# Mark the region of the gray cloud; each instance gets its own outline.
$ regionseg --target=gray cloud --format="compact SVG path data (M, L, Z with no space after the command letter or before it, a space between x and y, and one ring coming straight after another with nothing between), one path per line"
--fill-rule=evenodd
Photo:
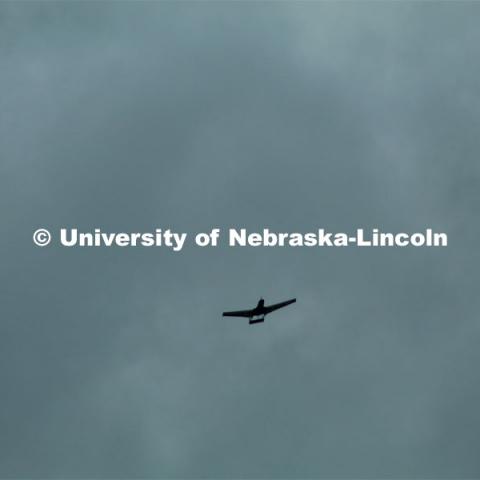
M137 3L22 3L0 5L0 100L2 236L0 368L2 395L0 414L0 476L6 477L333 478L425 477L474 478L480 473L477 448L480 439L478 374L478 190L478 5L473 3ZM187 249L179 254L157 249L36 249L31 241L32 231L40 226L133 231L166 226L191 233L213 227L306 231L321 227L351 231L358 226L413 231L427 226L450 233L447 249ZM257 329L219 316L221 310L253 304L261 294L272 301L296 295L299 303Z

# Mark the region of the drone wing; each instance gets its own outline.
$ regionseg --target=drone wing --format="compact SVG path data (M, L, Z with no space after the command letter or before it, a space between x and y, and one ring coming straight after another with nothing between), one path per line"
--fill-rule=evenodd
M284 307L296 302L296 298L294 298L286 301L271 305L264 308L266 314L269 313L270 313L276 310Z
M253 316L253 310L240 310L242 311L237 311L223 312L222 316L239 317L246 317L248 318Z

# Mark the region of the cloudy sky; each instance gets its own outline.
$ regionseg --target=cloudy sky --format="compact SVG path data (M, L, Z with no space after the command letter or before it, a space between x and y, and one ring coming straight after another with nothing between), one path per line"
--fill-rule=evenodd
M0 472L1 478L399 478L471 478L480 476L480 321L479 314L480 105L479 24L480 4L472 2L346 2L304 3L4 2L0 4ZM192 234L212 227L309 231L322 227L335 231L378 228L388 231L415 231L430 227L449 234L448 248L337 249L187 248L178 254L165 249L34 247L31 233L39 227L142 231L168 227ZM223 319L221 311L253 306L261 295L270 303L297 296L297 304L270 317L261 326L251 327L242 319Z

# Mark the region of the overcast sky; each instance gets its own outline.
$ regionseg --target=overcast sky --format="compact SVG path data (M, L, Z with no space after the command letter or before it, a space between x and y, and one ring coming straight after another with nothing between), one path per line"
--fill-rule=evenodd
M191 478L472 478L480 476L480 320L479 316L480 102L479 2L272 3L4 2L0 4L0 477ZM187 248L178 254L162 248L37 248L31 234L38 227L114 231L149 231L157 227L193 233L215 227L307 231L323 227L335 231L378 228L387 231L419 231L429 227L449 234L448 248L335 249ZM244 319L221 318L222 310L252 307L261 295L270 303L296 296L298 303L268 317L265 323L251 328Z

